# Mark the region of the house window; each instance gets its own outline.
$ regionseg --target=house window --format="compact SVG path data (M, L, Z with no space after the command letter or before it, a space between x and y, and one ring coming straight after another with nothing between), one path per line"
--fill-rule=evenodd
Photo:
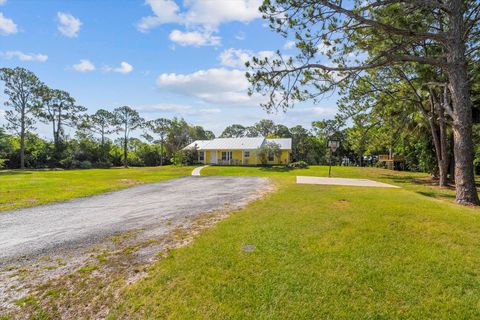
M249 158L250 156L250 151L244 151L244 156L245 158Z
M199 154L199 159L200 161L204 161L205 157L204 159L204 151L200 151Z
M222 152L221 160L227 161L232 159L232 153L231 151L229 152Z
M268 157L268 161L274 161L274 154L273 153L269 153Z

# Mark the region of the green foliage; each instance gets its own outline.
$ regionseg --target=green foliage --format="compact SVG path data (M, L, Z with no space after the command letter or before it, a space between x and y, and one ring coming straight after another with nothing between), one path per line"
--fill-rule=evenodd
M319 138L314 136L310 131L306 129L299 125L290 128L290 130L292 141L292 151L291 158L293 162L300 161L304 161L310 164L326 164L325 153L326 151L325 142Z
M19 67L13 69L7 68L0 68L0 78L4 83L4 92L8 99L4 103L7 108L4 119L7 121L7 128L17 133L20 139L19 158L19 164L22 169L25 167L25 138L28 133L35 128L35 116L39 108L38 96L35 93L42 84L35 74L30 71Z
M84 161L82 161L79 166L80 169L91 169L92 167L92 163L90 161L86 160Z
M255 137L259 137L261 136L271 138L288 138L292 136L288 128L284 125L280 124L275 124L272 120L264 119L251 126L245 127L239 124L234 124L229 126L225 128L220 137L223 138Z
M145 122L143 118L139 114L136 110L128 106L123 106L118 108L114 109L113 116L113 123L116 127L117 131L123 133L122 143L124 152L124 159L123 157L124 166L127 167L128 165L128 145L129 139L131 132L143 126Z
M184 166L193 165L198 163L198 153L197 149L183 149L178 151L174 154L174 155L171 160L174 165L180 166Z
M474 148L474 153L475 151L474 158L474 162L476 169L477 173L479 173L480 169L480 124L477 124L473 126L473 138L475 147Z
M281 156L281 152L280 145L277 144L273 142L267 142L262 145L256 152L256 156L260 159L260 164L264 165L268 164L269 158L270 157L278 158Z
M239 124L233 124L231 125L226 127L220 136L220 138L236 138L243 137L247 134L246 133L247 128Z

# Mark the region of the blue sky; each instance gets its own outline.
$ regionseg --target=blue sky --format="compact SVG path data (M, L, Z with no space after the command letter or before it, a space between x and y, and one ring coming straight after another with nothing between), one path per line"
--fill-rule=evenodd
M260 0L187 0L183 1L161 0L104 0L100 1L30 0L0 0L0 65L9 67L22 66L35 72L49 87L67 90L77 99L78 103L87 107L91 113L100 108L112 109L122 105L129 105L139 110L146 119L177 116L185 118L189 123L203 126L219 135L224 127L233 123L249 125L265 117L289 126L301 124L309 127L312 121L332 117L335 112L335 95L317 105L304 103L287 112L269 115L257 105L262 97L248 97L245 90L248 85L244 77L243 63L253 55L269 55L275 50L280 49L286 54L295 55L295 48L288 44L288 40L272 32L261 18L257 10ZM4 101L5 97L2 92L0 101Z

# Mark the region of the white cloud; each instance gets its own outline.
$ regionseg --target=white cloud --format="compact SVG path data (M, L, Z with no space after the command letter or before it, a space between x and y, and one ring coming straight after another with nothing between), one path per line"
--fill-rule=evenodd
M83 59L77 64L75 64L72 66L75 71L82 72L90 72L95 70L96 69L94 64L90 61L85 59Z
M229 48L225 50L220 54L218 58L220 62L223 66L238 68L245 68L245 63L251 60L255 56L262 59L266 57L271 58L275 53L272 51L260 51L255 53L251 50Z
M320 43L317 47L318 52L323 55L327 55L328 52L330 48L326 45L324 43Z
M218 58L223 66L234 67L239 68L243 68L245 67L245 63L250 60L253 54L252 51L248 50L237 49L229 48L220 53L219 57Z
M107 66L106 66L102 69L107 72L115 72L123 74L127 74L133 71L133 66L127 62L123 61L122 60L119 67L114 68Z
M294 48L296 44L295 41L290 40L286 42L283 47L286 51L287 50Z
M262 16L258 9L262 3L262 0L238 0L234 1L214 0L209 1L199 0L192 0L190 8L184 13L184 18L185 24L201 25L208 28L215 29L222 23L226 23L235 21L247 23Z
M173 1L169 0L147 0L144 2L150 6L155 16L151 16L143 17L137 24L137 29L142 32L146 32L150 29L162 24L169 23L176 23L181 21L180 17L178 12L180 9L177 4Z
M221 112L221 108L195 108L189 105L178 104L172 103L159 103L161 104L150 105L137 107L138 110L143 113L165 113L185 115L190 115L188 116L197 115L207 115L216 114Z
M201 33L203 32L195 31L187 32L183 32L179 30L173 30L169 36L170 40L183 46L189 46L187 45L198 46L216 46L220 44L221 38L217 36L213 36L211 33L207 32Z
M244 72L237 70L229 70L222 68L216 69L200 70L190 74L165 73L160 75L157 80L157 84L159 88L169 91L191 95L195 95L202 96L213 92L218 93L244 90L248 88L248 82L245 77Z
M333 116L337 113L336 107L322 107L318 106L320 107L310 107L298 108L294 108L288 111L289 113L302 115L321 116Z
M59 23L58 28L58 29L64 36L69 37L77 37L79 31L82 24L80 20L72 15L68 13L61 12L57 12L57 18Z
M217 108L206 108L202 109L199 109L199 113L202 114L216 114L221 112L221 109Z
M0 0L0 5L2 5L6 4L7 0Z
M246 23L261 17L261 15L258 9L263 0L237 0L233 1L217 0L189 0L184 2L183 8L180 8L174 0L146 0L145 4L149 5L154 15L150 16L144 17L137 23L137 29L142 32L146 32L153 28L163 24L174 23L182 25L187 29L185 33L177 30L176 36L180 35L198 38L202 34L204 38L211 39L205 43L219 42L221 38L212 36L212 33L218 32L219 24L236 21ZM199 41L189 40L191 41L183 41L184 45L194 45L199 46ZM172 33L169 38L172 39Z
M138 107L138 110L142 112L163 112L180 113L184 113L192 109L192 107L188 105L177 104L171 103L162 103L158 104Z
M237 40L241 40L242 41L246 39L246 33L242 31L238 32L235 36L235 37Z
M174 93L187 96L200 98L203 102L223 105L227 104L252 105L258 105L259 101L263 101L263 97L255 95L251 97L247 95L247 89L249 85L244 72L240 70L230 70L223 68L215 68L206 70L200 70L190 74L163 73L156 79L157 86L161 91Z
M7 51L5 52L1 52L0 55L1 56L7 59L17 58L18 59L22 61L31 61L44 62L48 60L48 56L44 54L27 54L20 51Z
M17 33L19 31L18 30L17 26L13 20L6 17L0 11L0 34L4 35L8 35Z
M212 0L208 1L202 0L193 0L185 1L185 10L181 11L180 7L176 4L174 0L146 0L146 4L150 6L155 15L142 18L137 25L137 29L144 32L159 25L169 23L178 23L187 26L200 26L212 30L217 28L220 24L234 21L245 22L245 23L261 17L258 7L262 4L262 0L237 0L233 1L217 0Z

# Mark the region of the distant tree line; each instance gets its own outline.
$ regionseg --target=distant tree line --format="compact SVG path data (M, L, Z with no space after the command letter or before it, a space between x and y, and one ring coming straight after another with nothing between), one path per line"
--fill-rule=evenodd
M153 166L169 164L190 164L197 158L181 153L183 147L196 140L207 140L215 138L214 133L199 126L190 125L183 119L176 118L170 119L163 118L147 121L133 108L128 106L117 107L111 111L102 108L89 115L87 108L78 104L75 99L67 91L50 88L33 73L23 68L1 68L0 78L4 83L6 100L5 104L7 125L0 129L0 167L13 169L18 168L62 168L66 169L85 168L103 168L123 166ZM281 124L276 124L270 120L262 120L248 128L236 123L227 127L220 137L285 137L292 138L292 161L304 161L310 164L323 164L328 162L326 148L328 136L321 128L323 121L313 122L313 130L309 130L299 125L291 128ZM43 139L36 132L38 122L46 124L51 127L51 139Z
M193 140L214 138L214 134L200 126L189 125L184 119L175 118L171 119L163 118L147 121L132 107L122 106L110 111L101 108L93 114L88 114L86 107L78 105L76 101L67 91L50 88L28 69L18 68L0 68L0 79L4 82L6 101L5 119L7 123L4 128L0 128L0 167L9 168L66 168L64 169L121 166L153 166L173 163L176 153ZM51 127L51 140L43 139L35 132L38 121ZM142 139L131 136L133 132ZM68 132L74 132L72 137Z
M2 68L0 72L0 78L5 84L7 126L0 128L0 166L6 168L106 168L114 166L153 166L169 164L192 164L197 158L192 154L184 154L180 150L193 141L214 139L215 135L202 127L188 124L184 119L175 118L171 119L162 118L147 121L132 107L122 106L109 111L101 108L91 115L66 91L49 88L31 72L22 68ZM336 119L313 121L310 130L300 125L290 127L265 119L250 126L235 124L227 126L220 136L224 138L245 137L292 138L291 161L303 161L311 165L329 164L328 139L340 140L340 147L332 156L332 163L357 166L378 165L375 158L380 154L396 153L405 155L404 170L436 172L437 164L431 136L427 131L419 129L423 122L405 112L405 120L399 121L390 114L399 110L400 99L390 102L388 107L379 108L377 112L360 113L361 107L355 108L357 101L360 105L361 100L346 96L339 102L340 112ZM51 129L51 139L42 139L35 131L37 122L48 124ZM474 133L475 145L480 147L480 128L475 127ZM475 162L480 164L480 152L476 152ZM346 126L346 119L352 119L351 123ZM360 94L355 92L355 98Z

